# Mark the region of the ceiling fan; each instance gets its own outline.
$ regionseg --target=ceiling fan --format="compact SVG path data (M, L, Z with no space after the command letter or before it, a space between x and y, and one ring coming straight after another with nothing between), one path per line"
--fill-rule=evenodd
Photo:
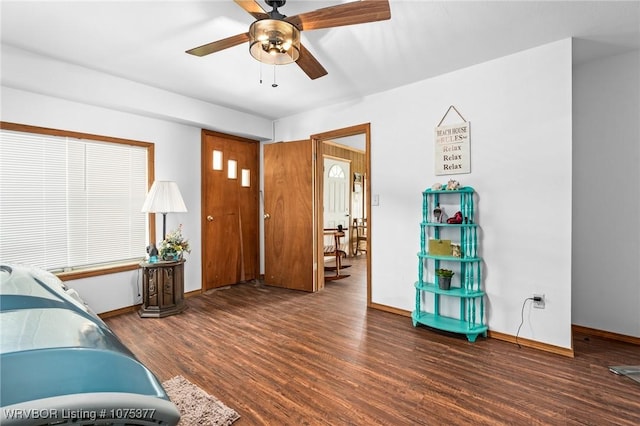
M284 6L287 0L265 0L266 4L273 8L268 13L254 0L233 0L257 20L251 24L248 32L240 34L206 44L186 51L188 53L197 56L203 56L223 50L250 41L250 54L256 59L264 63L280 65L295 62L312 80L326 75L327 71L317 60L300 42L300 31L330 28L349 25L379 21L390 19L390 9L388 0L362 0L328 7L288 17L279 12L278 8Z

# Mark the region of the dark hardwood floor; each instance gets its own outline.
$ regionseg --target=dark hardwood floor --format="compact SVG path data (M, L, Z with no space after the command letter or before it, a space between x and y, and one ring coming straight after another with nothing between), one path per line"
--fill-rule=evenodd
M160 319L140 317L134 312L105 320L123 342L163 381L180 374L239 412L241 418L234 425L452 425L456 424L557 425L640 425L640 384L608 371L610 365L640 365L640 347L587 335L574 335L575 359L481 337L474 343L467 342L466 338L434 331L422 326L414 328L410 318L366 308L365 269L363 260L350 260L349 278L327 283L325 290L312 294L250 284L242 284L187 299L188 309L181 314Z

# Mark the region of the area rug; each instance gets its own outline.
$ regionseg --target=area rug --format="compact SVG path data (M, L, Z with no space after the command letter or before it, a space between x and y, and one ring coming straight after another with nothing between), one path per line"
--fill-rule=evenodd
M238 413L188 380L181 376L176 376L162 383L166 392L181 414L181 419L177 426L192 426L201 425L205 426L222 425L230 425L241 417Z

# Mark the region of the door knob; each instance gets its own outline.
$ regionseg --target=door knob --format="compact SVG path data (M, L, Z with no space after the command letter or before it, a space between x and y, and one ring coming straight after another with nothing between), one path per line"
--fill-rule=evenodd
M263 217L265 220L270 218L270 214L266 213L263 215Z
M212 220L213 222L213 216L209 215L206 217L207 221L211 222Z

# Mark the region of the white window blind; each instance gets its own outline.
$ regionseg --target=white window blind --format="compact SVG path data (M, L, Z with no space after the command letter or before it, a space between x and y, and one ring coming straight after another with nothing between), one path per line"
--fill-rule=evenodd
M140 146L4 130L0 131L0 261L34 265L50 270L69 270L142 258L145 254L148 216L140 211L147 192L147 148Z

